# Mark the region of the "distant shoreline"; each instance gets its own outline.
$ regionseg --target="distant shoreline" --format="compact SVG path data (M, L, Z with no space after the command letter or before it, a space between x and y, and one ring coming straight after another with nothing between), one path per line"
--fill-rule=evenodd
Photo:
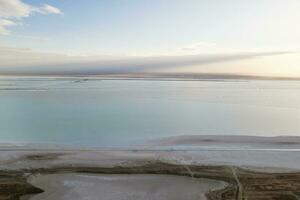
M295 150L300 151L300 136L291 135L283 136L265 136L243 135L176 135L178 136L161 137L157 137L150 139L146 139L137 144L135 143L126 145L108 146L86 146L64 143L50 143L10 142L0 142L0 151L33 151L37 149L40 150L54 151L59 150L69 151L78 150L89 151L93 150L110 151L135 151L133 150L142 151L186 151L209 150L241 150L254 151L263 150L276 151L274 150L290 151ZM177 147L184 147L189 147L186 149ZM202 147L199 149L194 147ZM220 149L215 147L220 146Z
M51 74L39 73L34 73L30 74L0 74L0 77L3 78L15 77L22 78L64 78L68 79L72 78L76 78L92 80L94 79L99 80L99 79L108 80L136 80L171 81L213 81L236 80L245 81L252 80L269 80L292 81L300 81L300 77L276 76L254 75L230 74L224 74L202 73L142 73L120 74L115 74L111 73L103 74L75 74L77 73L71 74L65 74L55 73Z

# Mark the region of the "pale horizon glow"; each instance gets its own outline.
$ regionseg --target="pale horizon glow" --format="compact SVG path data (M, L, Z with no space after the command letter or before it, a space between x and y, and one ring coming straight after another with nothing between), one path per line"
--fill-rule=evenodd
M213 73L278 76L300 77L300 28L298 24L300 20L300 0L256 0L250 1L230 0L225 2L217 0L172 0L162 1L158 0L148 1L129 0L121 1L92 0L71 2L72 1L48 0L42 2L38 0L0 0L0 74L19 74L42 73L50 75L57 72L76 73L97 73L105 71L138 72Z

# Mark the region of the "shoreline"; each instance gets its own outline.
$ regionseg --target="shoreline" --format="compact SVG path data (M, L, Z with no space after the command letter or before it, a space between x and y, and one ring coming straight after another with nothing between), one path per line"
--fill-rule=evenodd
M3 74L0 78L8 78L12 77L21 78L43 78L66 79L74 79L82 81L93 80L147 80L156 81L154 80L162 81L166 80L167 81L223 81L221 80L228 81L234 80L241 81L262 80L287 81L300 81L300 77L286 76L255 75L235 74L206 73L145 73L133 73L129 74L123 73L101 73L96 75L92 74L53 74L49 75L41 74Z
M195 147L200 147L200 150L204 150L205 148L212 149L207 147L211 146L218 150L217 146L221 146L220 150L225 150L229 146L239 147L241 148L236 150L263 150L261 149L270 150L278 150L300 149L300 136L296 135L247 135L233 135L227 134L223 135L217 134L212 134L208 135L202 134L204 135L179 135L159 137L151 138L143 140L140 140L141 144L131 143L133 144L110 146L96 146L61 143L51 143L11 142L0 142L0 151L16 151L20 150L24 151L43 150L69 150L73 151L80 150L89 150L87 151L100 150L115 151L122 150L140 150L138 151L147 150L186 150L184 149L176 149L175 146L187 147L187 151L191 150ZM165 147L169 147L173 149L165 149ZM236 148L228 148L229 151Z

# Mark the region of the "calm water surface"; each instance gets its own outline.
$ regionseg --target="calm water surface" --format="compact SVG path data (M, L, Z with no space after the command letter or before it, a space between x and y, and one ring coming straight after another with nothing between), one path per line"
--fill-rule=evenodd
M99 80L77 81L73 79L12 78L0 78L0 142L16 142L74 144L85 146L114 146L138 143L146 139L178 135L201 135L217 134L270 136L277 135L300 135L300 82L294 81L157 81L135 80Z

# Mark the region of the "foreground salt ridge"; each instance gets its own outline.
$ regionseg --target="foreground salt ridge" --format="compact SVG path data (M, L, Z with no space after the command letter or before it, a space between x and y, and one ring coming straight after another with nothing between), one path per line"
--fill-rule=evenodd
M215 181L222 181L227 183L226 188L219 190L214 190L204 194L211 200L239 200L239 197L246 197L250 200L271 199L288 199L294 200L299 199L296 191L300 191L300 183L299 152L289 151L251 151L233 150L221 151L223 150L178 151L137 149L133 150L102 150L48 149L39 149L28 146L28 148L10 149L2 148L0 152L0 172L2 175L0 178L0 193L2 196L1 189L6 188L4 192L9 196L16 193L15 187L21 187L18 195L33 194L40 193L39 188L28 185L25 178L31 175L43 174L37 178L39 180L50 174L56 177L59 176L64 180L67 173L80 173L84 173L92 179L91 174L96 174L100 176L114 174L156 175L178 175L188 177L192 179L205 178ZM19 200L18 196L14 196L13 200ZM37 199L39 195L32 197ZM49 188L44 189L47 192ZM84 189L83 193L88 191ZM9 185L10 189L6 189Z
M255 190L247 191L247 195L253 195L257 199L255 185L263 185L268 184L269 191L265 195L278 195L276 192L276 186L283 190L291 190L290 194L282 194L293 198L297 198L292 189L287 186L298 184L300 180L300 155L298 151L293 151L257 150L253 151L241 150L222 150L202 149L198 151L192 150L180 151L162 150L142 148L122 150L76 149L57 145L53 146L31 145L22 145L12 146L5 144L0 147L0 171L4 177L10 177L13 183L18 183L25 186L24 175L41 173L44 175L48 173L71 173L85 172L89 174L96 172L100 175L107 174L121 173L138 174L161 174L184 175L188 177L207 178L217 181L224 181L228 183L229 190L225 189L219 192L208 194L213 195L227 194L231 198L234 193L242 195L239 191L239 187L236 183L239 179L243 180L243 184L250 185L246 187ZM222 145L227 144L223 137L210 137L208 140L207 138L198 140L199 146L204 146L208 144L215 143ZM244 137L238 139L238 137L231 141L239 141L243 144L247 144L251 145L259 143L264 143L255 137L255 142ZM39 192L38 188L31 188L27 184L28 192L21 194L30 194ZM286 143L286 140L281 140L286 146L293 145L297 145L297 139L292 143ZM246 181L254 178L254 183ZM218 199L215 195L212 199ZM278 145L276 140L276 143L271 145ZM276 183L271 181L276 179ZM264 188L258 189L264 191ZM12 200L18 200L17 197ZM261 171L262 173L253 171Z

